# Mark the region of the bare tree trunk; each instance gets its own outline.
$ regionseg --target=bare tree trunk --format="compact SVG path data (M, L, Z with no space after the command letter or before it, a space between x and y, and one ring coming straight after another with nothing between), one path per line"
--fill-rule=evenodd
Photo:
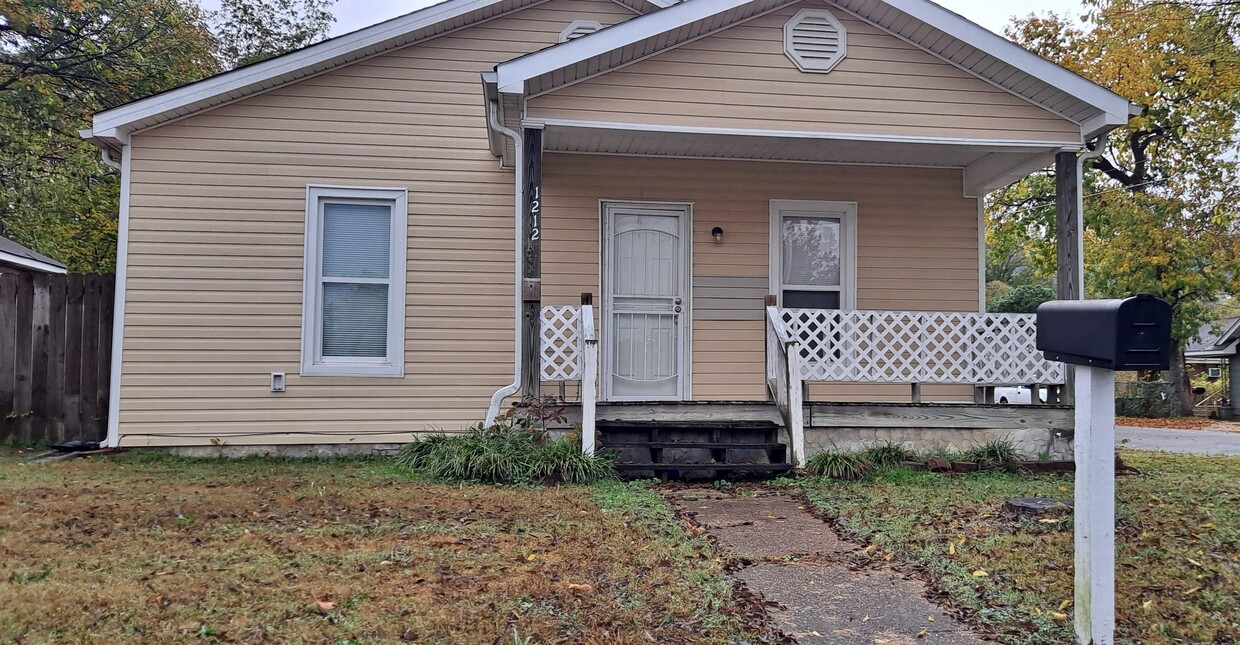
M1177 343L1172 352L1171 357L1170 369L1168 375L1172 385L1174 400L1170 406L1173 414L1179 416L1191 416L1194 411L1194 403L1190 380L1186 367L1183 344Z

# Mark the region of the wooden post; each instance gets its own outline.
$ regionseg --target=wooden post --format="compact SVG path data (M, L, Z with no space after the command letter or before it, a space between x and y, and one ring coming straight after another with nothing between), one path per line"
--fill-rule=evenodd
M1075 544L1075 630L1080 644L1112 645L1115 625L1115 488L1114 371L1080 366L1076 371L1076 397L1074 451L1076 461L1074 522Z
M1076 152L1061 152L1055 156L1056 196L1057 300L1077 300L1083 298L1083 251L1082 240L1083 230L1081 208L1081 184L1080 167ZM1074 399L1074 368L1068 364L1062 403L1072 404Z
M542 129L526 128L524 132L525 155L523 225L522 298L522 329L523 349L522 372L522 390L525 398L539 397L541 381L541 302L542 180Z
M922 400L921 383L911 383L911 397L912 403L916 404L920 404Z

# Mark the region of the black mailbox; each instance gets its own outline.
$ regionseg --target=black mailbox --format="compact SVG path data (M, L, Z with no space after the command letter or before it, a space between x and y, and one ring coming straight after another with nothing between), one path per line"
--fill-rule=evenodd
M1128 298L1103 300L1067 300L1046 302L1037 308L1037 332L1036 347L1049 360L1121 371L1169 369L1171 346L1171 308L1168 303L1150 294L1139 294Z

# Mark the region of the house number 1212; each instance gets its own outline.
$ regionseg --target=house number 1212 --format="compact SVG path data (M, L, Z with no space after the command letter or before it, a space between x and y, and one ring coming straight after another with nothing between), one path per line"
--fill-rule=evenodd
M536 241L540 239L540 226L539 222L540 206L540 186L536 185L532 187L533 193L530 206L531 224L530 241Z

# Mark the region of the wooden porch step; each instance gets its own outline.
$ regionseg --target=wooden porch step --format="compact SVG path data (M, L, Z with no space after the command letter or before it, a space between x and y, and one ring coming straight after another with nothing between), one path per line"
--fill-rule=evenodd
M772 450L786 448L783 443L707 442L646 441L600 441L601 448L652 448L715 449L741 449Z
M785 463L751 464L719 463L616 463L615 468L620 471L652 471L659 472L682 471L739 471L786 472L791 470L791 464Z

